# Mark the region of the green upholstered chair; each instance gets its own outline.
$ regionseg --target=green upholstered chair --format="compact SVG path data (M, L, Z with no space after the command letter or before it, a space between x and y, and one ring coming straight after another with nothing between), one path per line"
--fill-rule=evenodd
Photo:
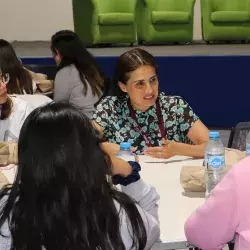
M248 40L250 37L250 0L201 0L202 27L203 35L203 39L206 41L235 40Z
M137 14L136 14L138 30L138 40L147 43L181 42L185 42L192 41L193 37L193 26L194 6L195 0L138 0L137 5Z
M73 0L73 7L74 23L75 31L86 45L106 44L119 43L132 43L136 42L137 38L136 25L135 20L135 16L136 0Z

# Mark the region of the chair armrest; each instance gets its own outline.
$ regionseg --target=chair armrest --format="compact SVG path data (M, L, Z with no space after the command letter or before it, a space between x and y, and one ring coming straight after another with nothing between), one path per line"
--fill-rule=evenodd
M201 14L203 21L203 23L211 23L211 15L213 11L213 8L211 0L201 0Z
M210 17L211 15L211 14L213 11L212 1L210 0L201 0L201 14L203 14L208 13L209 15Z
M187 0L187 10L189 13L193 13L194 11L194 7L196 0Z
M98 14L102 13L102 11L103 13L102 8L99 2L101 1L99 0L91 0L93 7L95 13Z

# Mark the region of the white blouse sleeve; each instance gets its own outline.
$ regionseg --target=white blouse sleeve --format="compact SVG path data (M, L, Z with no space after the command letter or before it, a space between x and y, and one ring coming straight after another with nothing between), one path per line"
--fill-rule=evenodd
M145 249L149 249L153 246L155 242L159 240L160 234L160 227L158 219L158 207L157 203L159 199L159 196L154 187L150 185L146 184L141 180L138 181L127 186L122 186L122 191L128 195L132 198L138 203L137 207L145 226L147 235L147 241ZM132 231L130 222L124 210L122 210L120 215L121 217L121 233L126 249L130 249L132 245L132 240L131 235Z

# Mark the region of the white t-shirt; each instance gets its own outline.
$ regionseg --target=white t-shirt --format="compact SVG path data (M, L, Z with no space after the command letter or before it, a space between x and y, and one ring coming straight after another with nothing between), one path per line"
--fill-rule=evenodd
M14 138L18 139L19 137L20 131L23 124L25 120L30 113L34 108L25 101L19 98L14 96L10 96L11 99L13 103L13 110L9 118L5 120L0 120L0 141L4 141L4 137L6 133L7 137L8 138L5 138L6 141L10 141L14 139Z

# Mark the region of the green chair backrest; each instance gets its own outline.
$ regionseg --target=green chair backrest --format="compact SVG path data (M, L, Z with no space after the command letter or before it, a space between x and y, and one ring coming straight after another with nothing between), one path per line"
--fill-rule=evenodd
M162 11L160 10L169 11L190 11L190 5L192 5L193 4L195 0L143 0L149 4L151 8L151 9L155 11Z
M136 10L135 9L136 0L92 0L93 3L97 8L100 14L101 13L111 13L113 12L132 13ZM84 1L86 0L82 0Z
M247 10L249 4L249 0L210 0L212 4L213 11L243 11Z

